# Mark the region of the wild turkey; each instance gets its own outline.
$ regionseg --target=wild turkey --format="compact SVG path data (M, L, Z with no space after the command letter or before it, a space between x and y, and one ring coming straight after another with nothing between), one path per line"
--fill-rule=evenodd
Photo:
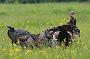
M58 41L61 46L62 41L63 43L65 38L66 43L65 41L65 46L69 46L69 43L71 39L71 34L67 33L69 32L67 31L70 31L70 33L72 32L72 28L68 25L62 25L64 26L59 26L49 29L54 32L53 35L55 38L53 39L57 39L57 43Z
M8 34L9 37L12 41L12 46L14 42L16 45L18 41L19 38L19 41L23 41L22 42L26 41L29 36L31 36L31 34L27 31L20 29L13 29L15 28L11 26L7 26L8 30L7 34Z
M76 26L76 22L75 13L76 12L72 11L69 13L70 18L71 18L69 22L66 23L73 26Z
M69 14L70 18L71 18L69 22L67 22L67 24L72 26L73 30L73 39L75 39L75 36L80 37L80 31L76 24L76 20L75 15L76 13L73 11L72 10Z
M48 29L43 31L39 34L38 38L37 43L39 46L40 47L46 46L51 47L52 47L53 43L52 45L53 42L51 41L54 40L53 37L52 33L53 35L53 31L52 31Z
M61 43L66 37L66 41L65 45L68 46L68 43L71 41L72 37L75 39L75 36L81 37L80 36L80 31L76 25L75 12L71 11L69 14L69 15L71 18L69 22L66 22L68 23L64 25L51 28L50 30L56 32L54 33L60 32L56 35L57 37L55 38L59 40L58 41ZM55 34L53 34L54 35L55 37ZM74 35L73 35L73 34L74 34Z

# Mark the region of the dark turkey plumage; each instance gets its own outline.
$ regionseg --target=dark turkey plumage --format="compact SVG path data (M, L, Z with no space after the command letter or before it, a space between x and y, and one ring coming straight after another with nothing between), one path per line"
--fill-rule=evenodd
M11 26L7 26L8 30L7 35L8 33L9 38L12 40L12 44L15 43L15 45L18 41L18 39L22 41L28 40L26 39L31 35L28 31L20 29L13 29L15 28Z
M66 41L65 45L67 46L68 45L68 41L69 43L72 37L73 37L74 40L76 35L77 36L80 37L80 31L76 25L76 23L75 12L71 11L69 14L70 18L71 18L69 22L66 22L68 23L64 25L51 28L50 30L56 32L60 32L56 35L58 36L56 37L60 43L61 42L65 40L63 39L66 39Z
M80 29L77 27L75 15L76 13L73 11L72 11L69 13L70 19L69 23L68 21L67 24L72 26L73 30L73 34L78 35L76 36L80 37Z
M70 21L66 23L73 26L76 26L76 22L75 13L76 12L72 11L69 13L70 19Z

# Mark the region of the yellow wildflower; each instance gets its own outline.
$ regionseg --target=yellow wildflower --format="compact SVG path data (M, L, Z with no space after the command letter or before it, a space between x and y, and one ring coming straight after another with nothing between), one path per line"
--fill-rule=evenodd
M19 52L21 50L18 48L13 49L17 52Z
M13 49L10 49L10 55L13 55L13 51L14 53Z

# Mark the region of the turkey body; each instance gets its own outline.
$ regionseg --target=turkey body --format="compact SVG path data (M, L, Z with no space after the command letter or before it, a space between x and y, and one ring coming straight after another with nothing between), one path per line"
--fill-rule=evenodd
M23 41L24 43L25 39L26 41L28 37L32 35L28 32L28 31L20 29L16 29L16 31L13 27L9 26L8 27L9 29L7 33L9 38L12 40L12 46L14 42L16 45L18 41L19 38L19 41Z

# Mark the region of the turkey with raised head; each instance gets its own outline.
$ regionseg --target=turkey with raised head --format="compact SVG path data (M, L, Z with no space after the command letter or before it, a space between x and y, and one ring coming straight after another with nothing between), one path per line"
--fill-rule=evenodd
M69 13L70 18L69 22L66 23L73 26L76 26L76 22L75 13L76 12L72 11Z

